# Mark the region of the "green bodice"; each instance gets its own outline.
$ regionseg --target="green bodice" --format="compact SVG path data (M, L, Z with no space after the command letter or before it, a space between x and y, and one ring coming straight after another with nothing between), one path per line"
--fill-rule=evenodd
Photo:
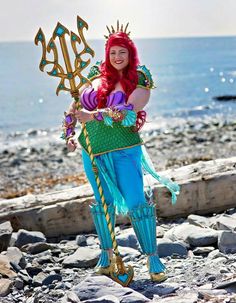
M133 132L133 127L125 127L121 125L121 122L115 122L112 127L106 125L101 121L93 120L86 123L86 127L89 137L92 149L92 151L95 156L101 154L112 151L123 149L134 146L144 144L138 132ZM82 131L78 138L78 140L83 148L87 151L87 147L84 135Z
M93 120L86 123L86 128L88 132L93 154L97 155L112 151L126 148L134 146L144 144L140 137L139 133L132 131L133 127L125 127L121 125L121 122L114 122L112 126L108 126L102 121ZM139 87L147 89L151 89L155 87L150 71L143 65L141 67L140 64L137 68L138 78L138 82L137 87ZM87 77L92 81L100 76L100 66L102 62L98 62L93 66L92 66L89 73ZM85 140L84 134L82 133L78 136L78 140L83 148L87 151L87 146Z

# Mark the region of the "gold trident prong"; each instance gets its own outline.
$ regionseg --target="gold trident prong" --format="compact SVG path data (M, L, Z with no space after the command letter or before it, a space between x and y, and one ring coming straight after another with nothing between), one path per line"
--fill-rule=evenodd
M94 52L88 44L84 37L83 32L84 28L88 29L87 23L81 18L77 15L77 25L79 36L72 32L69 32L69 30L59 22L58 23L48 44L46 46L46 42L44 34L41 27L35 37L35 44L38 45L39 41L42 45L42 58L40 62L40 70L43 71L46 65L53 65L51 71L47 73L51 76L60 78L60 82L56 91L57 95L61 90L69 91L73 91L77 90L86 83L90 84L90 81L86 77L82 76L82 70L86 68L90 63L90 58L86 61L82 59L82 55L87 54L94 58ZM57 51L57 47L55 41L58 37L64 61L65 66L65 70L59 62ZM69 35L71 39L70 41L75 57L73 64L70 60L70 58L66 38L65 40L65 35ZM48 60L46 56L49 52L53 52L54 57L53 61ZM76 45L82 43L84 47L80 53L78 53ZM80 82L76 85L75 78L80 79ZM69 81L70 87L66 86L65 80Z

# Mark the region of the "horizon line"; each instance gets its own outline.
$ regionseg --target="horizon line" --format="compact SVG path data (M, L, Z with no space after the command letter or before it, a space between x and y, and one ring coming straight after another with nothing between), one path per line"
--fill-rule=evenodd
M231 38L235 37L236 39L236 34L228 34L226 35L204 35L182 36L163 36L145 37L133 37L132 40L143 40L160 39L191 39L205 38ZM32 40L0 40L0 43L25 43L34 41L34 37L32 37ZM89 38L86 40L91 41L102 41L106 39L101 38Z

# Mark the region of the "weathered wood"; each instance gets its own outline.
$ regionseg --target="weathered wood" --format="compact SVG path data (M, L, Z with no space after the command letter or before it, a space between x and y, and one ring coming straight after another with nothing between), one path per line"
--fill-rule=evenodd
M157 204L157 211L159 216L164 217L177 217L186 216L193 213L198 214L204 214L213 213L225 210L232 207L236 207L236 157L231 158L213 160L211 161L202 161L186 166L180 168L163 171L162 175L170 177L182 187L176 205L172 206L169 191L156 182L152 183L154 192L154 199ZM5 221L10 220L15 231L21 228L29 230L40 230L48 237L91 232L94 228L89 209L89 205L94 201L92 190L88 184L83 186L57 192L38 195L29 195L9 200L4 200L0 201L0 223ZM129 219L126 217L118 217L117 224L126 223Z

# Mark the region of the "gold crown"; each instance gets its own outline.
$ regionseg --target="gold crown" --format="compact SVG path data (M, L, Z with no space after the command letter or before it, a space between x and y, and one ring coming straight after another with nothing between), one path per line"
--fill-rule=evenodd
M109 37L115 33L119 32L123 32L124 33L128 36L130 35L130 30L128 33L127 30L129 24L128 22L124 28L124 26L122 23L120 27L119 20L117 20L117 27L116 31L112 25L111 24L111 28L110 29L107 25L106 27L108 31L109 35L105 35L103 36L107 39L109 39Z

